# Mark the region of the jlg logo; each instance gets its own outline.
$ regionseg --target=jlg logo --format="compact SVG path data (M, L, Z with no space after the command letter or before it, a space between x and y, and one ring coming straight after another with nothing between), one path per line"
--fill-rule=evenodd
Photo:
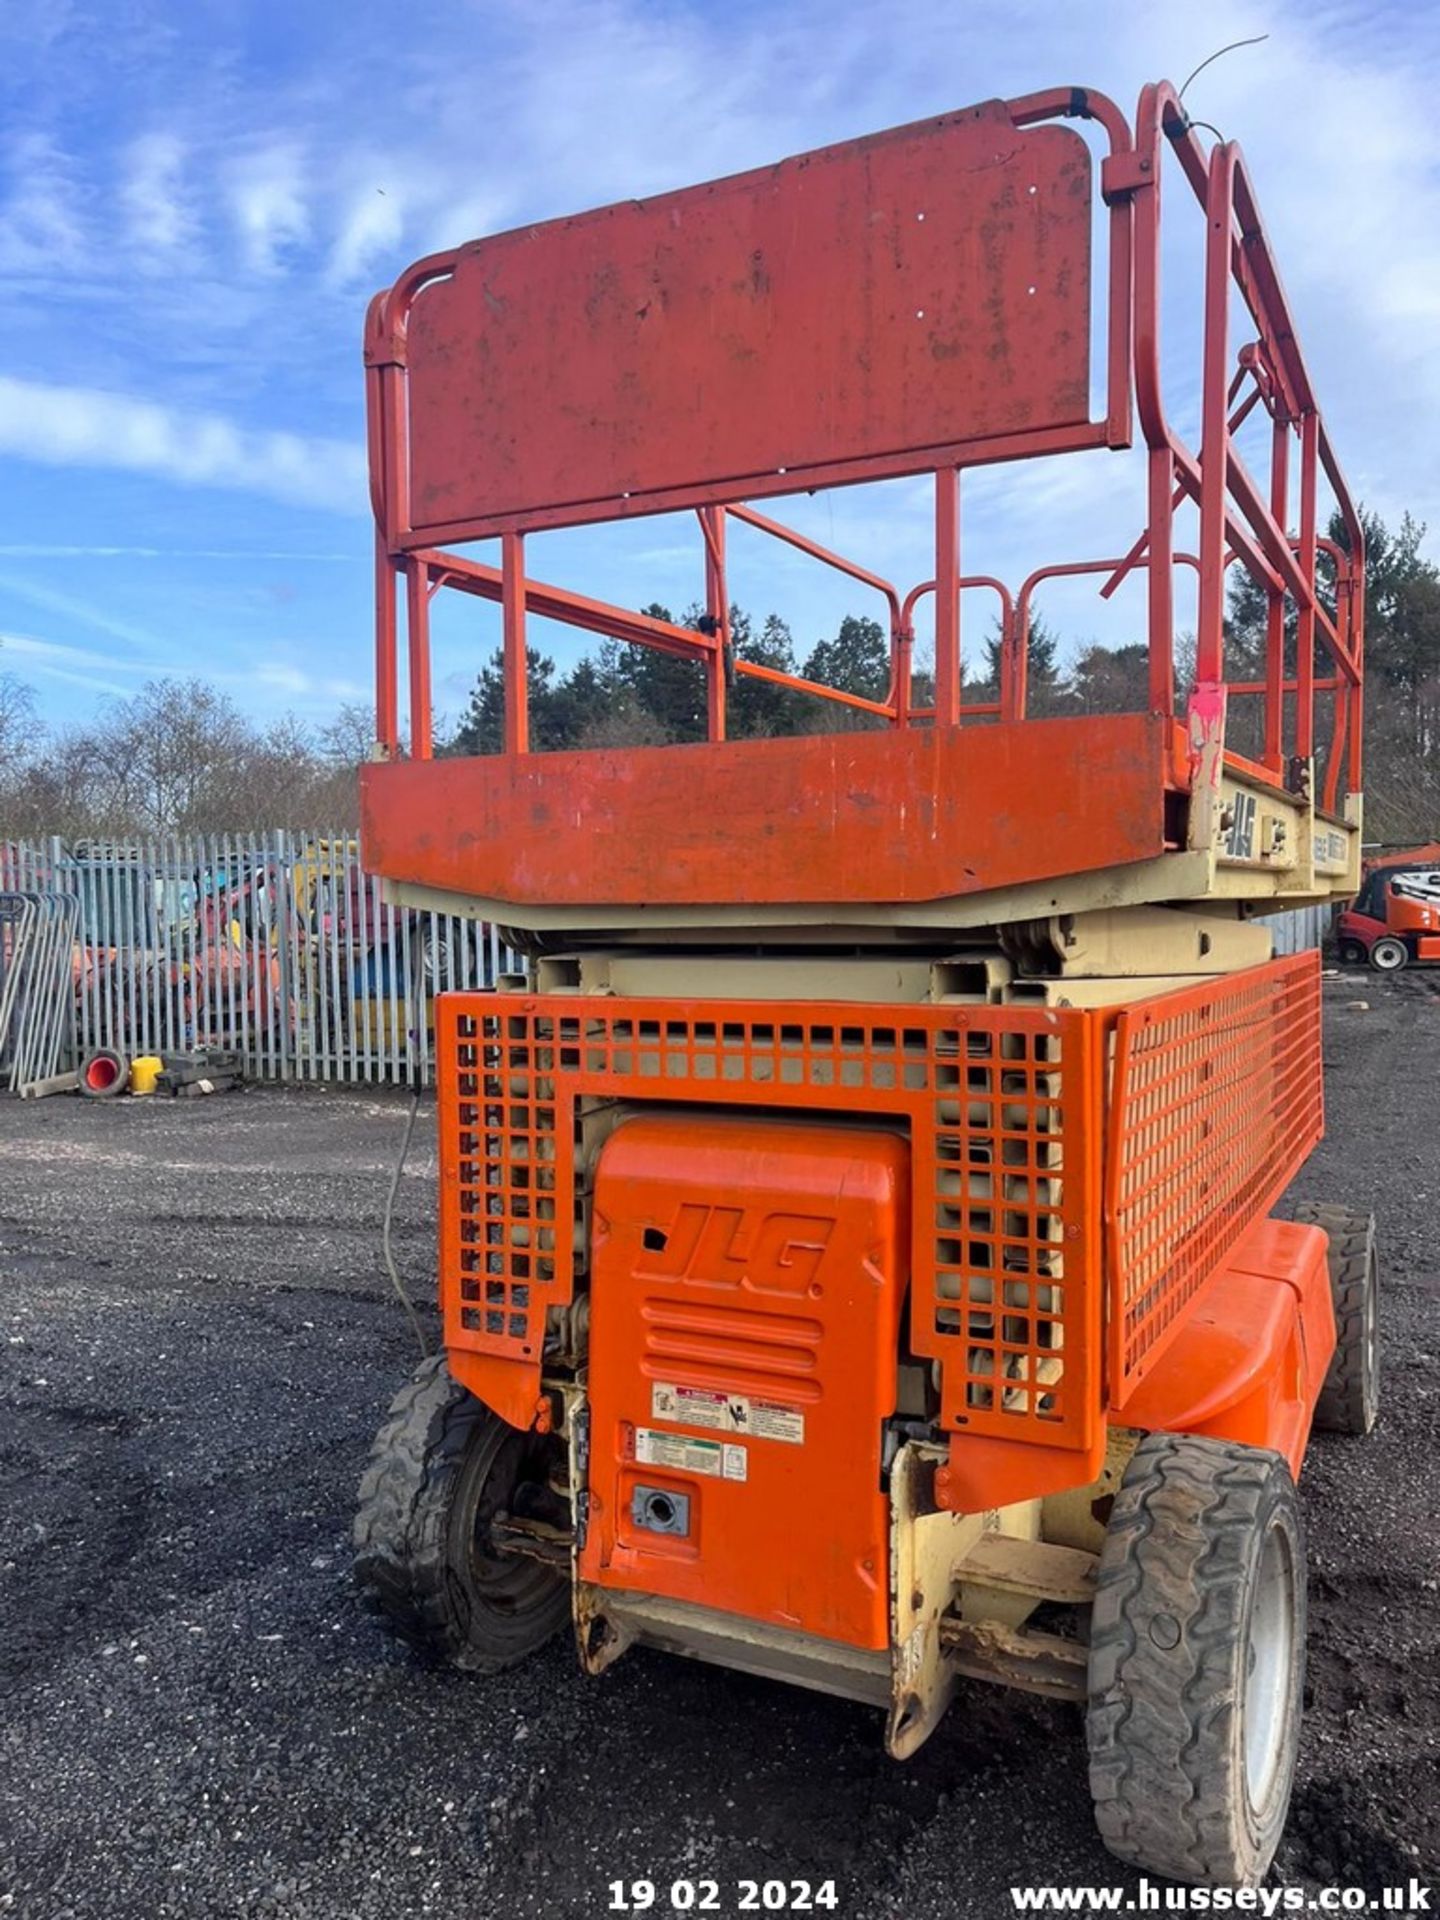
M1236 792L1233 808L1233 816L1226 845L1226 852L1230 858L1248 860L1255 857L1255 831L1258 808L1255 796L1246 792Z
M680 1207L668 1232L646 1228L643 1243L655 1256L637 1264L637 1276L656 1279L677 1279L700 1285L792 1295L804 1294L814 1279L835 1226L833 1218L779 1212L763 1213L687 1202Z

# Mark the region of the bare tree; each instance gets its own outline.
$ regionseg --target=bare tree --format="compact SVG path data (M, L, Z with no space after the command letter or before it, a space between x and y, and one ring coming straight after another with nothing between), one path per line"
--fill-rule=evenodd
M37 720L33 690L15 675L7 672L0 675L0 785L8 785L32 759L43 738L43 729Z
M19 838L55 833L67 838L119 838L177 833L243 831L278 825L350 827L358 817L355 763L339 743L357 738L356 708L342 714L318 736L291 715L259 728L226 696L199 679L154 681L88 724L47 733L35 726L32 690L12 676L0 676L0 834Z
M331 721L319 729L318 740L323 755L338 766L353 769L365 763L371 756L375 741L375 716L373 707L367 702L351 701L342 703Z

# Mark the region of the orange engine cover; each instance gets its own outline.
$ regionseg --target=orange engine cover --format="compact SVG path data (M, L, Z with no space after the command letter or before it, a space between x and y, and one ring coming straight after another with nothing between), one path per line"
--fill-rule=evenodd
M898 1134L845 1125L677 1116L632 1119L614 1132L601 1153L593 1195L590 1357L590 1517L579 1575L592 1583L685 1601L868 1648L888 1646L888 1503L881 1486L882 1423L894 1410L901 1307L908 1270L908 1145Z

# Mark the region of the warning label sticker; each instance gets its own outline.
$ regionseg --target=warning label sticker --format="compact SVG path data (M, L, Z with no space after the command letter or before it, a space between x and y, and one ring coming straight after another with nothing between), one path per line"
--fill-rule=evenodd
M745 1481L747 1477L747 1451L743 1445L716 1442L637 1427L635 1438L635 1458L639 1464L658 1466L735 1481Z
M741 1397L708 1390L665 1383L655 1383L652 1388L652 1418L703 1428L735 1432L745 1430L749 1403Z
M805 1417L801 1409L763 1399L674 1384L657 1382L652 1385L652 1418L700 1428L735 1433L794 1444L804 1443Z
M805 1417L802 1410L785 1405L752 1398L749 1404L749 1418L747 1430L756 1437L781 1441L794 1444L803 1444L805 1433Z

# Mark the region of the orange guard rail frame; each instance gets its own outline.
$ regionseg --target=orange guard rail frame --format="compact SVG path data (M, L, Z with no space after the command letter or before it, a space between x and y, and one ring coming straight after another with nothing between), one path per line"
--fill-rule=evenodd
M1207 751L1259 783L1300 792L1312 758L1324 762L1315 797L1330 814L1361 786L1363 530L1319 411L1245 163L1235 142L1204 148L1171 86L1144 88L1133 127L1103 94L1070 87L979 105L714 183L519 229L422 260L370 305L365 338L371 483L376 525L377 757L401 756L397 577L404 589L411 761L431 758L430 603L441 586L501 604L506 687L505 754L527 754L526 621L532 614L700 663L706 677L709 740L726 739L726 691L736 675L780 682L874 716L891 729L1027 716L1027 637L1036 587L1060 575L1096 574L1107 597L1137 568L1147 577L1150 712L1174 714L1175 566L1198 573L1198 615L1188 732L1191 774ZM1148 522L1124 554L1040 568L1016 589L961 569L960 474L969 466L1132 443L1136 417L1148 455ZM888 618L892 675L883 699L868 699L735 658L729 627L725 532L735 522L773 536L880 595ZM528 577L527 533L684 509L696 515L708 611L697 631ZM768 496L920 473L934 476L934 576L906 591L748 504ZM1185 445L1166 413L1161 378L1159 275L1162 181L1169 154L1205 216L1201 450ZM996 699L962 703L960 602L974 590L992 596L1000 614L1001 670ZM1226 571L1234 564L1263 590L1267 614L1263 677L1226 678ZM913 616L934 596L934 705L912 700ZM1224 753L1227 702L1253 696L1264 703L1258 759ZM1234 436L1258 407L1271 423L1267 482L1248 472ZM386 825L376 782L366 824L387 859L414 827ZM1316 504L1322 474L1336 499L1343 541L1323 539ZM1175 516L1185 501L1199 509L1196 551L1176 551ZM1092 248L1098 220L1107 239L1103 285L1091 314ZM498 567L450 549L498 536ZM1099 343L1103 410L1090 417L1092 337ZM1238 292L1255 334L1236 348L1231 295ZM1097 171L1075 121L1092 122L1105 149ZM1316 697L1329 697L1329 726L1321 741Z

